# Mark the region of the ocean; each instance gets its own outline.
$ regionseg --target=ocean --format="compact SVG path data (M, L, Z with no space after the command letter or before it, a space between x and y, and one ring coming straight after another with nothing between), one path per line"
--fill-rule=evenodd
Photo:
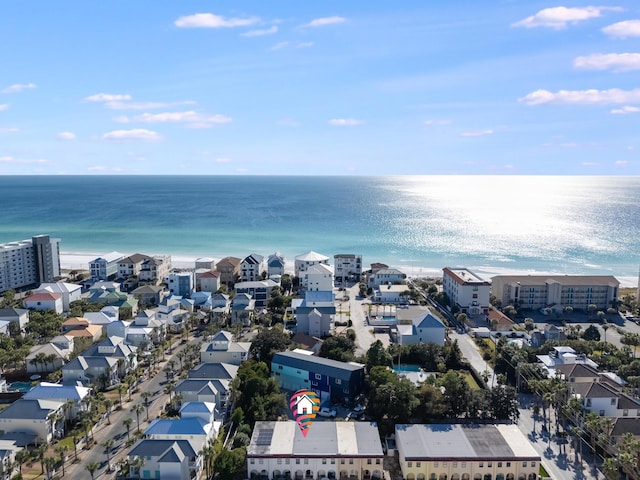
M292 266L294 256L313 250L328 255L354 253L363 255L363 263L382 262L415 276L436 273L446 266L465 266L485 275L510 272L550 272L564 274L611 274L635 284L640 264L640 177L504 176L404 176L400 177L312 176L4 176L0 178L0 243L47 234L61 239L61 251L96 255L116 250L123 253L169 254L186 258L235 256L243 257L251 253L266 255L280 250Z

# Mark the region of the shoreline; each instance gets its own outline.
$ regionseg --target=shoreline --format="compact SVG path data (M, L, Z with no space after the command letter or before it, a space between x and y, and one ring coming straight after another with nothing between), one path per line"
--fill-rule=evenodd
M565 272L539 271L532 270L491 266L465 266L486 280L496 275L569 275ZM88 270L90 261L105 253L77 252L61 252L60 254L60 265L62 270ZM396 268L406 274L409 278L442 277L442 267L423 266L413 265L390 265L390 268ZM172 268L194 269L196 258L207 257L212 258L217 262L223 257L204 255L193 255L162 253L155 252L146 255L171 255ZM620 282L620 288L635 288L639 285L637 277L621 276L613 274ZM285 256L287 262L286 273L293 274L293 261ZM132 254L120 252L124 255Z

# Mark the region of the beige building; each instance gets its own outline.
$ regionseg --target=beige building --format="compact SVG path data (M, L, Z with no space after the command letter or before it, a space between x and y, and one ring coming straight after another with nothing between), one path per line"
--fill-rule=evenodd
M247 471L251 479L312 479L319 480L324 478L358 480L381 479L383 475L383 460L384 456L376 424L369 422L314 422L304 437L295 421L284 421L276 422L258 421L255 425L250 445L247 449Z
M588 306L592 304L596 305L598 309L605 310L610 307L613 300L617 299L620 282L613 276L547 275L498 275L491 278L491 293L505 305L517 302L521 307L531 309L550 308L558 310L568 306L578 310L587 310Z
M541 458L516 425L409 424L396 426L396 442L402 475L405 480L537 480Z

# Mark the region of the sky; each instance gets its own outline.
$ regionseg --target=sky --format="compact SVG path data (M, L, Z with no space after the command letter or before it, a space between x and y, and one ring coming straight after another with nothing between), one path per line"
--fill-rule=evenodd
M572 1L486 0L321 1L161 1L111 0L107 2L36 0L0 3L0 175L22 174L361 175L512 174L597 175L640 175L640 4L637 0L601 1L592 4Z

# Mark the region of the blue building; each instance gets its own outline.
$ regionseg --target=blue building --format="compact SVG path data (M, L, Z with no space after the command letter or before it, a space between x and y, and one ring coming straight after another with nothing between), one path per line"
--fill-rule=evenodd
M311 389L320 395L321 402L329 401L336 402L346 401L354 402L356 397L361 393L363 387L365 374L364 365L353 362L342 362L311 355L310 352L302 353L298 351L288 351L275 354L271 364L272 376L278 380L282 388L293 391L303 388Z

